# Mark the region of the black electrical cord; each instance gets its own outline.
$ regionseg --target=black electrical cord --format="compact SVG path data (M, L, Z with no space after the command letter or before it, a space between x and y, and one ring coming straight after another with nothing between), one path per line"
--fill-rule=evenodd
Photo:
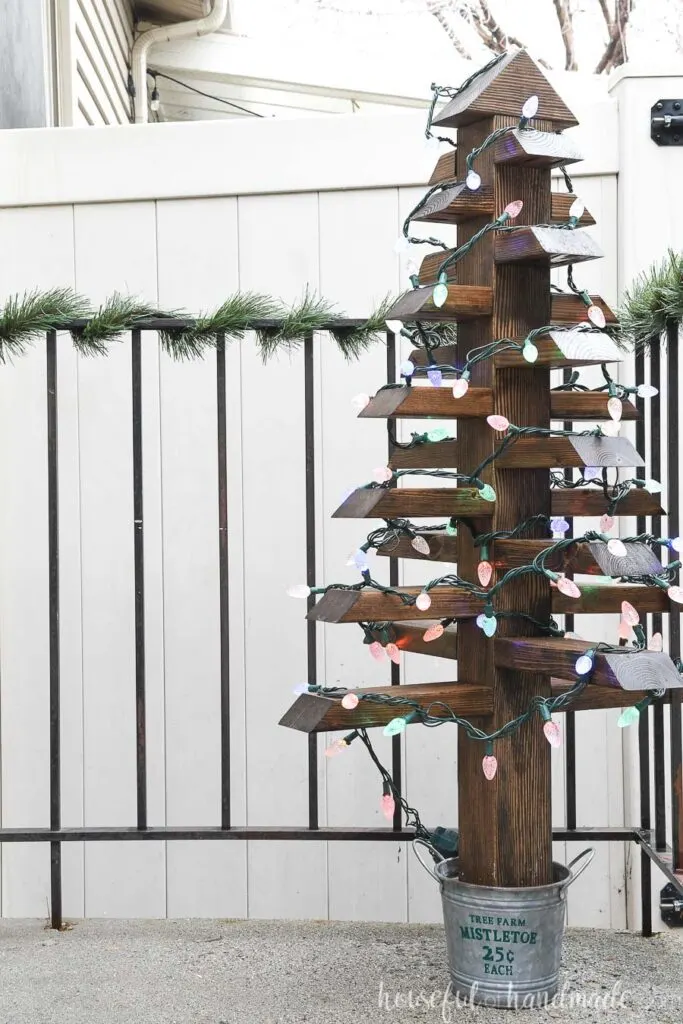
M147 74L155 77L166 79L199 95L229 106L242 112L262 119L266 116L243 107L233 102L223 98L203 91L193 86L174 77L155 69L147 69Z

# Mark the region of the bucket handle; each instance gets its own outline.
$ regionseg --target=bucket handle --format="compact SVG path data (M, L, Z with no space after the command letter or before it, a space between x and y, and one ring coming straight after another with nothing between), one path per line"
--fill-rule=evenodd
M442 861L446 859L426 840L421 838L415 838L412 844L414 852L419 862L426 871L441 885L441 880L434 870L431 864L424 859L424 854L420 851L423 849L428 851L433 860Z
M596 852L595 848L587 848L576 856L567 866L569 871L569 875L562 888L568 888L583 873L593 860ZM576 864L583 860L583 862L576 871L572 870Z

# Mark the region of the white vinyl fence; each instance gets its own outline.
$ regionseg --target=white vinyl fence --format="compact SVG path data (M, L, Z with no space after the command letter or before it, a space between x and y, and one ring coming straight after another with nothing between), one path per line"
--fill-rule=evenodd
M264 291L294 301L309 284L353 316L362 316L406 281L392 248L404 216L420 196L435 159L422 149L423 114L381 118L333 117L312 122L204 123L3 133L0 169L0 247L2 294L69 284L97 303L116 290L191 312L210 309L236 289ZM63 815L64 826L135 824L135 756L130 341L113 345L108 358L82 358L59 336L59 374ZM233 824L307 825L306 737L276 725L306 673L304 606L284 596L289 583L305 580L303 356L295 351L263 366L251 338L229 345L227 359ZM146 334L143 356L149 823L214 826L220 822L216 419L214 361L173 363ZM402 843L234 842L64 843L66 916L268 917L432 921L441 914L435 889ZM23 358L0 368L0 556L1 811L3 827L47 826L49 819L45 348L40 342ZM619 285L676 239L673 208L655 210L665 192L637 184L644 154L680 175L681 151L654 151L642 110L681 82L626 78L617 82L611 97L575 109L584 126L575 131L587 160L572 170L576 190L598 221L592 232L606 258L576 269L581 284L615 304ZM319 583L354 579L345 559L371 526L329 517L345 493L385 460L385 423L357 420L349 399L359 391L373 392L386 379L383 347L348 365L324 336L316 349L317 554ZM630 740L615 728L615 713L594 712L577 716L578 824L617 825L633 819ZM456 735L447 728L408 730L403 754L407 794L427 824L456 823ZM378 775L361 748L320 766L321 824L380 826ZM593 867L572 891L569 920L575 925L621 927L627 925L627 866L624 847L601 845ZM49 889L49 846L5 843L1 855L3 916L45 916ZM319 677L328 685L371 685L386 681L387 669L369 659L356 626L319 627ZM414 655L406 658L405 679L412 682L450 677L454 664ZM561 751L553 764L556 824L564 823L564 769ZM409 565L403 582L423 580L426 566ZM375 749L390 764L389 741L378 735ZM557 860L578 852L558 847Z

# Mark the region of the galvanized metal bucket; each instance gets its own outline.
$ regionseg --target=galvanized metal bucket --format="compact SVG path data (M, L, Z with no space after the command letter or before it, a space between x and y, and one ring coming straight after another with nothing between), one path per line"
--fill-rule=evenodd
M459 879L459 859L444 859L424 840L415 840L413 846L419 861L439 884L441 891L451 979L453 1000L493 1007L519 1009L546 1005L557 992L565 918L566 891L592 861L596 850L589 848L578 855L567 867L553 862L553 883L544 886L520 888L490 887L465 883ZM429 851L432 863L425 860L423 851Z

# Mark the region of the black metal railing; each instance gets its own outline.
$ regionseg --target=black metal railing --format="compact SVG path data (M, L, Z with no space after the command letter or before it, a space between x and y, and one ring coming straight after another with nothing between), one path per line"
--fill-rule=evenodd
M215 826L149 826L147 811L147 752L145 634L144 498L142 426L143 408L141 361L143 334L184 323L150 318L132 332L131 367L133 458L132 468L135 618L135 698L136 764L137 807L136 824L125 827L63 827L61 823L60 698L60 595L58 394L57 390L58 332L49 331L46 338L47 382L48 551L49 565L49 705L50 827L28 828L0 828L0 842L50 842L51 852L51 922L54 929L62 925L62 888L61 843L71 841L218 840L401 841L410 840L413 831L403 829L398 809L391 828L320 827L318 801L318 753L315 733L308 738L308 827L256 827L231 825L230 674L229 568L228 559L228 493L225 337L218 337L216 348L216 399L217 419L220 672L220 721L221 821ZM639 825L618 827L577 827L576 754L576 721L573 712L567 713L566 744L566 825L553 831L555 841L636 842L641 848L643 933L652 934L651 863L657 864L683 895L683 802L681 786L681 691L672 693L670 705L670 730L672 845L667 845L664 708L654 710L654 741L650 749L648 713L641 714L640 741L641 810ZM668 536L677 534L679 517L677 325L671 325L665 349L655 338L648 353L639 352L636 358L636 380L643 383L647 366L653 384L663 368L668 383L667 426ZM314 340L310 335L304 342L305 450L306 579L310 586L316 583ZM661 464L660 401L656 398L650 408L649 472L656 477ZM317 650L316 623L306 623L308 681L317 682ZM396 380L397 345L394 335L389 332L386 341L388 383ZM396 785L401 789L401 736L392 739L392 770ZM674 608L670 626L671 654L680 652L680 619ZM398 560L389 559L390 584L398 585ZM645 448L645 420L638 421L638 449ZM391 685L400 684L399 666L391 665ZM651 778L654 782L655 827L651 821ZM356 326L365 321L350 319L341 325ZM63 327L84 326L81 321Z

